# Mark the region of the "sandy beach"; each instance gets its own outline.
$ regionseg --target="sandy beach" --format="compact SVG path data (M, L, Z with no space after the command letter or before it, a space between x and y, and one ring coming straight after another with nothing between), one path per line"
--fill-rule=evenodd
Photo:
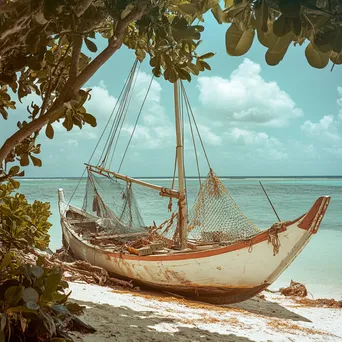
M81 318L98 330L95 334L83 335L79 333L73 333L76 340L91 341L111 341L128 342L153 341L157 342L172 341L307 341L342 341L342 309L311 307L300 305L294 300L274 293L264 292L259 296L239 304L220 306L192 301L161 294L142 291L132 292L116 290L110 288L74 282L70 284L71 298L87 307L84 314Z

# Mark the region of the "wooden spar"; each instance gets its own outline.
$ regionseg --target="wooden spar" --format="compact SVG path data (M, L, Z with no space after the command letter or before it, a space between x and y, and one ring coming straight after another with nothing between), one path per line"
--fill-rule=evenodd
M179 209L178 218L178 228L180 236L180 248L183 249L187 248L187 209L184 179L183 148L183 142L181 130L180 119L179 103L178 80L174 84L174 91L175 113L176 137L176 152L177 160L178 176L179 198L178 205Z
M176 190L171 189L162 187L135 179L115 172L102 168L98 166L95 166L85 163L88 169L92 171L103 175L107 174L108 175L113 175L115 178L123 180L127 182L129 182L133 183L153 189L159 191L161 196L170 197L178 199L179 197L179 192Z

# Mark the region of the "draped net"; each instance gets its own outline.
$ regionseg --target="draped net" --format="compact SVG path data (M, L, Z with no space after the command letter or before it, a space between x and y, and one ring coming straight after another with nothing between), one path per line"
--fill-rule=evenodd
M219 177L211 170L207 177L201 185L196 199L188 214L188 239L197 242L209 242L230 243L247 239L261 232L242 212L225 187ZM160 234L169 239L174 239L177 235L177 224L173 222L171 226L167 226L161 230Z
M170 213L169 199L159 195L158 191L139 185L109 177L98 176L89 171L86 193L83 205L83 210L99 218L100 232L116 234L137 233L144 233L149 234L153 231L152 239L168 241L168 245L176 243L179 235L177 229L177 206L174 205L174 211ZM219 178L211 170L207 177L201 185L196 199L188 215L188 239L197 242L211 242L228 243L248 239L260 231L252 222L247 219L235 202ZM141 213L137 202L142 203L145 213Z

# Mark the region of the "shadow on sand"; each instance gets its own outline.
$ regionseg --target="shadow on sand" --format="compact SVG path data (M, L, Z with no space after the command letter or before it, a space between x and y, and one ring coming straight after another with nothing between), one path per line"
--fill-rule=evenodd
M221 342L254 342L251 339L237 336L233 334L224 335L193 327L178 326L175 320L168 318L162 318L157 316L151 311L134 311L126 307L116 307L105 304L95 304L90 302L76 301L81 305L86 305L85 314L80 318L95 328L97 332L93 334L85 334L75 333L69 334L77 340L81 339L85 342L102 342L106 341L129 342L172 342L185 341L200 342L204 341ZM164 331L157 331L158 326L162 326Z
M252 313L268 317L284 319L296 321L311 322L310 320L306 318L291 311L277 303L257 297L254 297L250 299L240 303L235 304L225 305L225 307L237 308Z
M195 327L187 327L181 326L180 321L172 318L162 317L157 315L152 311L135 311L126 307L117 307L104 304L97 304L90 302L77 301L79 304L88 306L82 319L97 330L96 334L84 335L79 335L75 332L75 337L80 337L86 342L94 341L99 342L105 341L132 342L146 342L150 341L159 342L194 341L200 342L204 341L246 342L254 340L244 337L237 336L233 334L220 334ZM254 315L285 320L311 322L306 318L297 314L278 304L258 297L255 297L241 303L221 306L193 301L180 299L180 304L184 304L191 308L203 307L202 304L209 310L215 310L221 308L229 309L229 308L241 310ZM178 299L165 294L147 291L141 291L142 296L164 301L173 300L177 301ZM158 331L158 326L163 327L162 331Z

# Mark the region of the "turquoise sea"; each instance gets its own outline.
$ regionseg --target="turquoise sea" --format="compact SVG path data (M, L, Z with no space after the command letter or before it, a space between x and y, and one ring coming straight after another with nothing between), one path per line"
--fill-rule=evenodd
M259 227L265 229L272 225L277 219L260 186L259 181L263 184L278 214L282 220L291 220L300 216L308 210L320 195L331 195L331 201L318 233L312 239L305 249L282 275L274 285L276 287L287 285L291 279L304 283L315 297L332 297L342 300L342 177L312 178L304 178L248 178L240 179L222 178L223 182L235 200L247 217ZM59 179L22 179L20 191L26 195L29 200L37 199L50 202L52 214L50 221L53 225L50 232L51 238L50 248L54 250L61 246L61 232L57 202L57 188L64 188L67 201L71 195L79 180L71 178L63 178ZM137 195L141 211L146 224L151 224L153 219L161 221L165 212L168 200L155 200L146 193L142 192ZM193 201L198 191L199 183L194 179L187 179L187 187L189 202ZM71 202L77 206L81 206L84 194L85 181L81 181L80 185ZM170 187L171 179L151 179L145 180L151 183L163 186Z

